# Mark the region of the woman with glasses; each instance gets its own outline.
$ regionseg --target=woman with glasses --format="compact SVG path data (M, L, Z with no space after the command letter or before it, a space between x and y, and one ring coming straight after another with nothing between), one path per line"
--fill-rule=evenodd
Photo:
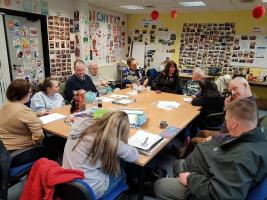
M33 111L36 112L38 116L42 116L48 114L49 114L52 109L59 108L64 106L64 98L58 93L59 91L59 85L58 81L52 78L46 78L43 83L39 85L39 89L40 91L35 94L31 99L31 103L30 106Z

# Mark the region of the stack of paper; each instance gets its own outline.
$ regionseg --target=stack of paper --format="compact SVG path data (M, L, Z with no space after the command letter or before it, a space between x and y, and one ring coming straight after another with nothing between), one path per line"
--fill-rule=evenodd
M113 98L127 98L130 96L126 95L112 94L108 97Z
M177 102L173 101L159 101L157 105L158 108L171 110L172 109L177 108L181 105Z
M54 121L65 118L67 116L57 113L52 113L54 114L45 115L47 116L40 117L40 121L41 120L43 124L47 124Z
M149 154L157 144L159 144L163 139L164 138L159 135L144 131L140 130L138 130L134 135L129 138L128 143L128 144L137 148L142 151L140 152L142 153Z

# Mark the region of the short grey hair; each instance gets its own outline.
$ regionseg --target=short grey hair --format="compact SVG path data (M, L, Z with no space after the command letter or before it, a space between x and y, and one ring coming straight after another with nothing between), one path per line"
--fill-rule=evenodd
M98 64L96 63L90 63L88 66L89 72L90 70L91 69L95 66L99 67L98 66Z
M201 68L197 67L193 70L193 74L194 73L199 76L203 78L207 77L206 76L205 72L201 69Z

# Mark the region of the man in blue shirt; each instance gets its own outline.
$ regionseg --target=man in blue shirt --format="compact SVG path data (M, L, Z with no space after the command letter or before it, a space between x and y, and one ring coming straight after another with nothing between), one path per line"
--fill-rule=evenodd
M73 97L73 93L80 91L78 90L83 90L86 92L90 91L94 92L98 94L98 92L94 84L89 76L85 74L85 65L83 61L81 60L76 60L74 63L74 69L75 73L67 80L65 89L64 93L65 97L66 100L71 101Z

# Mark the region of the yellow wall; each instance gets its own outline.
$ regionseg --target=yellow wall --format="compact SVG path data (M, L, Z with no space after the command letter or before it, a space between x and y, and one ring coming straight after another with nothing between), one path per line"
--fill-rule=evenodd
M252 34L252 27L262 27L264 31L264 34L267 34L267 16L265 16L260 19L254 19L251 14L251 11L240 11L238 12L202 12L186 13L182 13L178 14L176 19L171 18L169 14L162 14L159 18L156 23L162 27L168 27L170 31L176 31L177 35L177 40L175 44L176 53L172 55L172 59L178 63L179 57L180 39L180 35L182 31L183 23L216 23L235 22L236 34ZM136 29L143 29L142 19L151 19L149 15L128 15L127 20L128 24L128 32L132 32ZM263 99L267 99L267 95L266 90L263 90L263 88L253 87L253 94L258 98ZM261 73L263 69L261 68L251 68L250 70L253 74L253 75L258 77Z
M238 12L204 12L182 13L178 14L176 19L171 18L169 14L161 14L156 24L158 24L164 27L168 27L169 30L176 31L177 35L177 40L175 44L176 53L172 55L172 59L178 63L179 58L180 36L182 29L183 23L207 23L209 22L214 23L235 22L236 34L252 34L252 28L260 26L263 27L265 35L267 32L267 26L266 19L267 21L267 16L263 17L260 19L254 19L251 14L251 11L240 11ZM143 19L150 19L150 15L128 15L128 32L134 31L136 29L143 29L143 24L141 23ZM255 74L259 74L261 70L260 68L254 68L253 71Z

